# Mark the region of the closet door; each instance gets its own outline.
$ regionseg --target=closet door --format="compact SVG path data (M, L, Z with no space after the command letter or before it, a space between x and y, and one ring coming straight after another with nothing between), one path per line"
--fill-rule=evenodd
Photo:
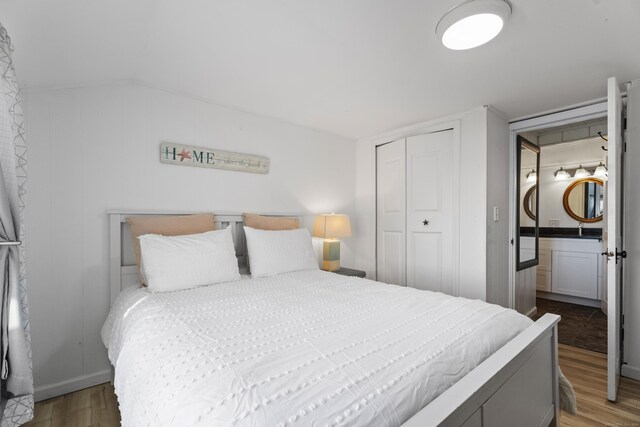
M406 224L406 197L405 138L376 147L377 174L377 213L377 280L383 282L406 286L406 256L405 252Z
M407 239L406 243L407 261L407 285L415 288L443 292L451 295L453 291L454 255L453 250L454 195L453 174L453 130L448 130L406 138L407 176L406 190L407 198Z

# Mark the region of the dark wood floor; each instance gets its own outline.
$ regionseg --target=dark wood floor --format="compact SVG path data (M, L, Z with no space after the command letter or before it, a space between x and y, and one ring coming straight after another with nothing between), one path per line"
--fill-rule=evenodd
M559 348L559 359L562 370L572 383L577 394L578 416L561 413L560 426L574 427L593 426L640 426L640 382L624 378L620 381L619 400L616 404L606 401L606 355L561 344ZM83 427L96 426L105 427L118 426L121 421L116 398L111 385L107 383L37 403L35 410L35 419L25 426L54 427Z
M558 327L559 343L607 354L607 316L602 312L600 308L596 308L574 304L538 298L536 303L537 307L537 313L534 320L546 313L552 313L561 315L561 320Z

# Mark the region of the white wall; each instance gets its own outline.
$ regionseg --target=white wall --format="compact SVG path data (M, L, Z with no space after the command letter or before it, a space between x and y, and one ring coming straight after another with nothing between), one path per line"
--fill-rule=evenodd
M640 239L640 224L637 219L640 212L640 168L633 166L640 164L640 80L636 80L631 83L628 93L627 113L628 133L626 159L625 164L630 166L626 167L625 186L625 203L626 215L624 243L628 256L623 265L625 281L623 298L625 322L624 359L626 363L622 369L622 374L640 380Z
M99 381L108 375L109 365L99 334L109 308L107 210L197 211L285 213L308 213L307 224L312 221L314 213L335 211L349 214L354 220L354 234L360 229L354 216L355 158L354 141L271 119L227 109L207 103L135 84L120 84L95 87L26 93L24 106L29 150L29 186L27 220L28 275L35 383L39 399L73 386ZM159 163L159 143L166 141L269 156L271 160L271 172L265 175L167 165ZM344 239L342 262L346 267L354 264L354 253L351 239Z
M458 195L460 208L460 228L459 295L470 298L486 299L487 261L487 154L487 107L481 107L473 110L436 120L417 124L372 137L358 140L356 152L356 187L357 229L354 233L355 237L356 267L367 271L368 277L375 277L376 265L376 216L375 193L376 189L375 158L375 146L407 136L430 132L449 127L453 124L459 127L460 135L460 194ZM495 130L496 143L502 145L507 150L508 137L506 120L497 120L492 125ZM491 202L501 206L507 206L499 195ZM502 225L508 229L508 212L504 210ZM505 157L505 188L507 178L508 158Z
M561 167L572 169L581 165L593 167L600 162L606 163L606 152L600 149L604 142L598 138L541 147L540 159L539 188L541 188L539 213L540 217L540 227L550 227L550 220L559 220L559 227L578 227L578 222L567 214L563 205L563 197L566 188L576 180L572 178L567 180L555 181L555 172ZM526 175L531 169L530 165L523 165L521 173L521 201L525 194L532 184L526 182ZM523 204L521 202L521 225L534 227L535 223L527 216L522 208ZM583 223L584 228L603 228L603 221L592 223Z
M487 288L486 301L508 307L510 303L509 292L509 272L511 265L509 261L510 243L509 204L509 182L510 178L509 169L510 156L509 143L509 125L507 120L501 115L489 108L487 112L487 178L486 227L487 241L486 245L487 263ZM498 209L498 219L494 218L494 207Z

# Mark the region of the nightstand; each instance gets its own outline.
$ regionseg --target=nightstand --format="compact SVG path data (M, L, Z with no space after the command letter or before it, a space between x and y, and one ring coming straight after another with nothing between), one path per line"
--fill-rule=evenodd
M351 269L352 268L341 267L338 271L333 271L333 273L342 275L347 276L354 276L362 278L366 278L366 272L361 270Z

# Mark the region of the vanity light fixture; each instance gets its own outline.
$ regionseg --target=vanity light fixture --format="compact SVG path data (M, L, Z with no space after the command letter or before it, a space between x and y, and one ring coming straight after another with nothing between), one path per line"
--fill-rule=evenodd
M436 35L445 47L454 50L467 50L485 44L497 36L501 31L512 10L511 2L505 0L468 0L461 3L450 10L441 18L436 27Z
M586 169L581 166L583 165L579 165L579 168L575 171L574 178L585 178L591 175Z
M533 183L537 182L537 174L535 170L533 168L527 175L527 183Z
M561 167L555 174L555 180L559 181L561 180L565 180L571 178L570 174Z
M605 165L601 162L600 162L598 166L596 168L593 175L595 177L603 178L607 178L608 176L608 170Z

